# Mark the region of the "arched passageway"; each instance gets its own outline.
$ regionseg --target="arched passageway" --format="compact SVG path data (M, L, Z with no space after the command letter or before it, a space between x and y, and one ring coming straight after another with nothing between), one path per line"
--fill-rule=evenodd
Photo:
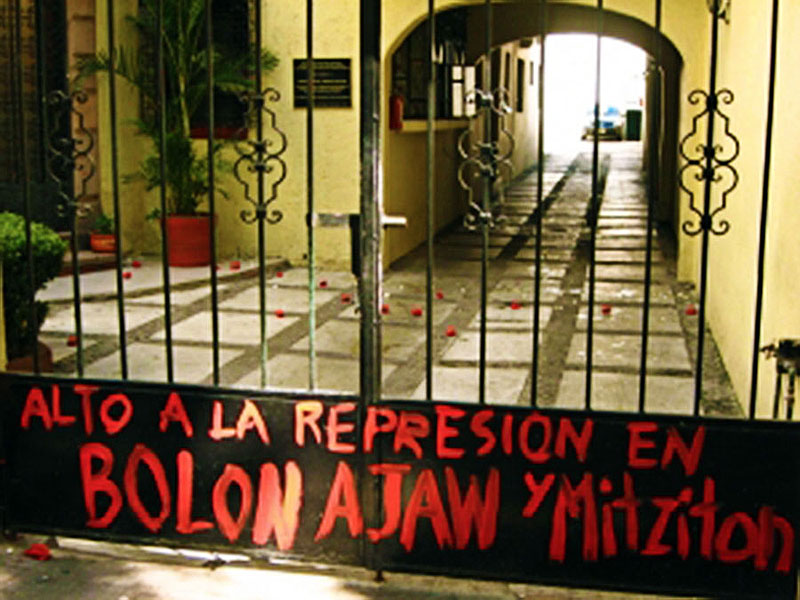
M553 2L547 4L545 22L541 22L538 7L520 1L493 5L491 40L496 46L515 40L540 37L543 32L550 34L573 33L600 33L604 36L623 40L641 48L659 65L662 79L662 99L661 120L657 127L648 113L648 122L645 128L646 152L656 151L659 157L660 185L655 217L658 221L671 224L677 230L677 187L676 183L679 129L680 81L683 59L673 43L647 23L630 16L606 10L599 17L597 8ZM467 36L466 63L471 64L485 52L485 8L479 4L460 9L467 11ZM653 77L648 77L648 102L652 99L654 84ZM652 135L657 130L661 136Z

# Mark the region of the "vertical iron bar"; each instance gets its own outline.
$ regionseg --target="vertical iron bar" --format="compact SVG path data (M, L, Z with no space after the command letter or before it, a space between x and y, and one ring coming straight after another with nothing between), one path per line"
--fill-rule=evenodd
M258 151L257 172L258 189L257 204L258 241L259 304L260 344L260 382L262 388L267 386L267 361L268 357L267 342L266 289L266 267L265 263L266 243L266 207L264 203L264 190L265 186L263 162L265 158L265 150L261 146ZM256 123L256 138L260 143L264 138L263 107L264 98L262 64L262 2L256 0L255 5L256 18L255 33L255 63L256 93L258 99Z
M599 128L601 77L601 46L603 26L602 14L603 8L602 0L597 0L597 7L596 76L595 89L594 122L592 164L591 204L589 213L590 217L590 252L587 320L586 359L585 406L587 410L591 409L593 353L595 278L596 254L596 236L599 206L598 202L599 186Z
M360 365L360 395L363 403L369 404L380 400L381 368L380 354L381 336L378 303L381 297L381 233L382 195L380 185L380 145L379 138L380 116L379 92L380 74L380 0L360 0L361 13L360 142L361 182L360 202L361 276L359 280L359 304L361 308L360 339L361 356Z
M718 35L718 0L713 0L713 6L709 90L707 98L708 118L706 148L706 158L704 178L704 192L702 230L701 264L698 319L697 350L693 414L699 416L702 394L702 377L704 353L705 323L706 295L707 287L710 216L711 187L714 168L713 144L714 136L714 119L716 100L717 47Z
M652 265L654 212L660 190L659 151L660 147L661 115L661 42L660 38L661 28L661 0L655 0L655 27L654 32L655 48L654 52L655 62L653 66L653 84L651 118L652 127L649 142L650 146L648 172L648 198L646 236L646 248L642 316L642 326L640 356L639 397L638 412L645 412L649 326L652 276Z
M160 116L159 123L159 159L161 222L161 232L162 274L164 287L165 333L167 381L171 383L174 379L173 353L172 348L170 281L168 258L168 236L166 224L167 215L166 169L167 124L166 103L166 81L164 49L164 14L163 0L158 0L157 7L158 11L157 20L159 35L157 50L158 87Z
M531 405L536 408L538 400L539 339L540 335L541 279L542 228L543 208L544 162L545 158L544 147L544 97L545 42L547 33L547 0L539 0L540 45L539 50L538 83L538 93L537 104L538 108L537 157L537 182L535 236L535 264L533 318L533 342L531 384Z
M218 302L217 257L217 248L215 232L215 167L214 163L215 145L215 113L214 90L215 86L214 59L214 40L212 10L213 0L206 0L206 10L207 86L208 118L207 159L209 195L209 241L211 261L210 263L212 324L212 364L213 382L216 387L220 382L219 325Z
M433 297L434 235L435 155L435 134L434 130L436 103L436 79L435 66L433 58L435 47L435 17L434 0L428 0L428 63L429 73L427 95L427 208L427 223L426 303L426 401L433 401Z
M491 0L485 0L485 47L486 57L483 80L484 86L484 140L482 152L482 161L484 165L481 228L482 241L481 252L480 325L479 370L479 404L486 404L486 370L487 336L486 320L487 312L488 282L488 269L490 203L492 191L493 172L495 168L492 135L492 123L493 107L491 73L491 67L492 15L492 5Z
M122 271L122 252L121 219L119 187L117 126L116 88L115 67L116 54L115 50L114 19L113 0L107 0L107 6L108 51L110 56L108 77L109 83L109 100L111 179L115 237L117 241L115 250L117 303L121 377L124 381L128 377L126 324L124 308L124 297Z
M360 106L359 110L360 146L360 236L361 271L358 283L360 314L360 377L359 418L362 424L367 406L378 402L381 397L381 334L378 305L381 294L382 259L381 254L381 238L382 192L380 182L381 159L380 150L380 114L381 0L360 0ZM363 537L362 548L365 563L376 571L376 579L381 580L380 552ZM362 456L361 469L365 476L366 463ZM364 487L371 478L363 476L362 480ZM376 488L376 499L380 502L380 488ZM372 552L371 560L367 560L367 552ZM380 504L375 503L375 510L379 510Z
M28 270L28 281L30 289L29 303L31 330L31 343L33 354L33 369L35 374L40 374L40 365L38 347L37 311L35 301L36 288L35 283L35 269L33 257L31 216L32 218L30 179L28 160L28 135L24 104L24 71L22 55L21 14L20 0L15 0L14 4L15 14L14 27L15 27L13 48L15 46L14 66L15 70L16 95L18 115L16 131L18 135L20 164L17 175L22 187L25 224L25 247Z
M307 89L308 103L307 107L306 148L307 182L308 244L307 250L308 256L308 337L309 343L308 354L309 368L308 375L309 389L314 390L316 386L317 375L316 370L316 315L315 292L316 268L315 224L314 213L315 209L314 196L314 91L315 69L313 51L313 0L307 0L306 7L306 42L307 68Z
M761 334L761 324L763 304L764 264L765 258L767 223L772 145L777 47L779 0L773 0L772 5L771 39L770 44L770 61L767 117L765 141L765 155L763 169L762 198L760 220L757 268L756 299L754 321L749 413L749 419L755 419L758 381L758 365L760 352Z

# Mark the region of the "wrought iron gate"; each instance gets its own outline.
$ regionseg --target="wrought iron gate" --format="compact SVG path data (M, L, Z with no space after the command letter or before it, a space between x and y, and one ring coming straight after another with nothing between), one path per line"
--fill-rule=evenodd
M463 162L458 174L469 200L463 227L480 235L478 394L474 407L434 398L435 306L436 5L427 2L427 157L424 403L382 394L383 229L393 223L383 208L381 139L385 111L381 1L359 2L360 52L358 59L360 213L323 215L317 206L315 106L320 98L314 45L315 1L305 2L306 54L297 64L306 110L306 170L308 387L298 392L270 388L268 318L270 268L266 255L269 226L285 217L280 188L292 168L286 149L295 141L285 134L275 106L286 94L264 84L264 1L248 2L252 44L247 89L240 99L247 107L246 129L238 132L233 173L241 185L242 221L253 225L257 238L259 389L221 388L218 258L214 219L208 219L212 365L210 386L176 385L172 335L173 307L166 218L160 221L166 383L129 381L124 255L119 242L114 257L120 380L84 378L80 259L79 204L93 168L86 160L93 140L76 116L67 137L58 129L47 146L49 174L58 182L70 231L77 378L42 375L39 352L33 352L33 375L1 374L2 511L5 529L170 544L266 550L302 559L365 565L379 572L388 569L674 593L795 597L796 589L795 533L798 525L797 430L792 424L755 419L775 69L777 0L773 4L770 90L751 391L747 420L722 420L701 416L704 379L709 242L729 229L724 213L728 194L737 184L738 141L722 108L733 100L732 91L716 89L718 28L729 4L712 0L709 89L691 91L688 102L700 108L692 123L706 122L704 143L693 142L697 127L681 139L680 183L698 220L681 224L684 233L702 237L693 410L680 417L646 412L655 219L663 175L657 151L650 152L637 412L599 412L592 402L598 217L603 197L603 168L600 150L600 44L609 16L600 0L589 10L596 26L597 54L590 194L586 216L588 260L585 391L581 411L549 408L540 402L543 217L549 201L544 194L544 73L549 25L558 3L545 0L521 3L538 17L538 160L535 207L524 223L534 240L530 364L530 397L528 406L488 406L487 383L490 234L499 221L514 141L504 121L512 99L493 74L493 1L470 5L483 16L482 85L469 93L477 108L458 146ZM349 225L359 320L359 389L356 395L319 390L317 366L317 227ZM157 43L151 65L161 216L168 214L167 160L173 125L167 108L176 99L168 81L165 0L151 0ZM128 67L117 51L117 17L111 0L104 3L108 78L109 163L116 237L122 240L116 73ZM204 37L208 208L215 215L216 144L214 23L212 0L193 3L205 19L195 32ZM15 135L24 210L30 321L37 322L32 223L36 218L30 165L35 162L24 117ZM20 0L9 13L16 17L16 42L12 44L14 115L22 113L27 62L20 39ZM658 49L652 56L651 150L660 147L662 57ZM53 92L42 84L40 98L67 115L80 114L81 92ZM790 341L773 348L793 396L797 351ZM661 49L662 2L654 0L652 48ZM702 201L687 179L693 176L703 184ZM37 41L44 39L42 12L36 21ZM45 481L58 493L39 493ZM730 142L720 141L719 123Z

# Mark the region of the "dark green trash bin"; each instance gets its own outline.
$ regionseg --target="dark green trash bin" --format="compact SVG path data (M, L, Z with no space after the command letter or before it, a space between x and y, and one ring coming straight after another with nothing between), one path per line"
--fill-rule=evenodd
M632 109L626 111L626 116L625 139L630 140L641 140L642 112L640 109Z

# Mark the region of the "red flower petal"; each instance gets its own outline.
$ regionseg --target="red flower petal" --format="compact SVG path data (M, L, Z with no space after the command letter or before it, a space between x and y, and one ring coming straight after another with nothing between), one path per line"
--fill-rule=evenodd
M436 298L440 300L444 298L444 295L442 291L441 290L437 290L435 294Z
M601 307L601 313L604 315L610 315L612 311L612 308L610 304L602 304Z
M137 260L132 261L132 267L136 268L140 268L142 265L141 261Z
M347 293L342 293L341 296L341 302L344 304L348 304L352 301L352 297L351 294Z
M510 308L513 310L517 310L521 308L521 304L520 303L516 301L512 301L510 304Z
M132 272L128 271L124 271L122 274L122 276L124 279L128 279L132 278Z
M74 347L78 345L78 339L77 335L69 335L66 343L68 347Z
M328 283L327 280L321 280L319 283L319 287L322 288L326 288L328 287Z
M389 314L390 312L390 308L388 304L384 303L381 307L381 313L385 315Z
M276 309L274 315L278 318L283 318L285 314L284 310L282 309Z
M698 311L695 305L694 304L690 304L686 307L685 311L685 315L693 316L697 315Z
M452 325L448 325L446 329L445 334L447 337L455 337L457 334L456 328Z
M37 560L49 560L52 556L49 549L45 544L39 543L33 543L29 548L24 551L24 555Z
M282 271L277 271L275 274L277 278L282 278L284 274Z
M241 268L241 264L239 260L235 260L230 262L230 269L233 270L238 270Z
M418 317L422 316L423 312L422 308L418 307L415 307L410 310L412 316Z

